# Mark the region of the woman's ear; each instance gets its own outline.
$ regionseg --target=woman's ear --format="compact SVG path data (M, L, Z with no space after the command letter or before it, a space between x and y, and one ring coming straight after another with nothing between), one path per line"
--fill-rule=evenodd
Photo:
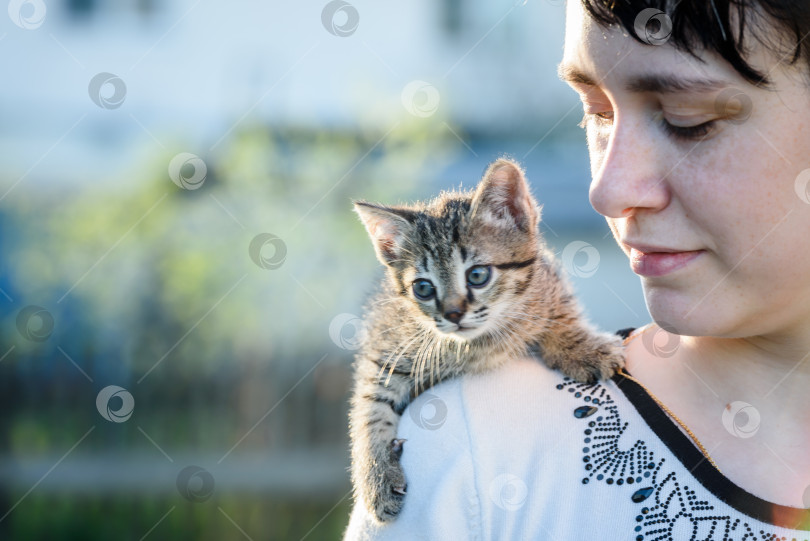
M401 260L403 256L405 239L411 230L410 212L360 201L354 202L354 208L366 228L374 246L378 258L385 266L392 266L396 261Z
M535 231L540 219L540 209L531 194L523 170L516 162L501 157L490 165L480 182L473 198L472 209L472 217L503 227L516 228L528 232Z

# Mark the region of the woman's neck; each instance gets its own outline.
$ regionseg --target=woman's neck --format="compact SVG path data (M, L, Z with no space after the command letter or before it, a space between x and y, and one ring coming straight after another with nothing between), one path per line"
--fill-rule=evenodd
M704 388L717 398L727 403L740 400L755 403L761 414L784 407L786 400L774 398L790 396L790 406L808 414L803 419L810 421L810 365L810 341L800 345L800 339L789 340L784 337L726 338L702 337L680 337L680 344L671 359L673 364L679 364L693 376L694 383L700 382Z
M695 433L723 473L743 488L767 500L794 506L802 506L804 493L810 482L810 455L804 451L810 444L810 340L801 337L790 340L785 336L749 338L678 337L652 326L627 344L627 370L665 404Z

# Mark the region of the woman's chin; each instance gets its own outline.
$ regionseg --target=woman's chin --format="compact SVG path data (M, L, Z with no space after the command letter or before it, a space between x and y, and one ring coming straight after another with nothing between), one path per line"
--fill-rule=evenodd
M661 328L673 334L689 336L696 336L706 334L707 325L713 327L711 318L716 317L716 311L712 314L711 305L704 306L699 297L688 292L680 291L662 287L651 286L644 284L644 295L647 308L653 321Z

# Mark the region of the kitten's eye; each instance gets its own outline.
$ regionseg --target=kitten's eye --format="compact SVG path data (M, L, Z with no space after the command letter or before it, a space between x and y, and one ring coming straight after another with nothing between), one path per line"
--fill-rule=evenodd
M474 266L467 271L467 280L469 285L475 287L481 287L487 284L490 278L491 272L490 266L485 266Z
M434 286L430 280L424 279L414 281L412 286L414 294L418 299L424 300L428 300L434 297L436 291Z

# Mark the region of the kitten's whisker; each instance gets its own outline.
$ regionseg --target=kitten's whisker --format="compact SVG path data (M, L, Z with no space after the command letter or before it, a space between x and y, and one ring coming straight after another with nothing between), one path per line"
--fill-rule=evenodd
M502 338L502 344L508 355L513 358L518 356L525 351L525 345L521 346L517 340L512 339L514 333L509 330L504 324L508 325L508 322L496 322L496 331Z
M425 388L423 383L424 379L424 369L427 357L427 353L430 347L434 342L436 338L434 334L430 334L428 340L425 341L424 348L420 350L421 355L420 356L417 371L417 385L422 384L423 391Z
M549 318L543 317L533 313L529 313L517 310L511 309L508 313L506 312L502 315L506 316L510 316L516 314L529 317L532 320L544 320L550 322L557 322L557 321Z
M372 305L376 306L380 306L393 302L399 302L401 298L397 297L392 297L394 298L387 299L383 299L379 301L372 303Z
M413 322L409 322L402 325L397 326L393 327L390 327L380 332L382 334L405 327L410 326L414 326Z
M504 318L503 320L494 322L498 335L502 338L502 342L505 348L512 354L519 354L525 351L527 342L529 337L523 336L524 333L511 322Z
M545 321L551 325L562 325L563 323L559 321L531 314L527 314L519 312L513 312L509 314L503 314L503 317L511 319L516 319L532 322ZM526 316L527 317L519 317L515 314Z
M382 364L379 371L378 370L377 379L379 380L383 372L384 372L394 355L395 355L405 346L401 345L389 353L386 359Z
M435 350L436 346L441 340L441 334L434 333L431 337L432 339L425 349L424 355L422 356L421 371L421 376L422 388L423 390L427 389L426 384L426 376L427 378L426 370L430 369L433 357L433 353ZM431 380L431 386L434 384Z
M427 375L430 368L431 362L432 354L434 350L436 342L438 339L435 334L433 338L430 345L427 349L424 359L422 375L423 379L423 384L426 383ZM427 386L422 389L426 390Z
M417 333L415 337L411 340L403 347L401 351L392 364L385 382L385 386L388 386L394 370L399 360L411 344L421 337L421 335L425 333L424 329L421 333Z
M413 340L406 342L401 346L393 350L386 359L386 360L381 367L378 373L377 378L379 380L385 370L388 366L394 356L398 354L401 356L407 348L409 344L420 337L424 332L424 330L418 330L411 336ZM391 373L396 365L395 364L391 366ZM389 380L390 378L390 371L389 373ZM397 356L397 361L399 358Z
M511 320L520 321L524 321L532 323L536 321L535 320L530 318L520 316L510 315L508 316L504 316L504 320L506 321Z
M431 350L430 359L429 357L430 367L430 379L431 387L435 386L434 373L438 371L437 360L437 354L440 359L443 346L443 337L437 338L437 342Z
M437 335L434 335L434 339L432 342L425 359L424 369L427 369L423 373L423 377L427 378L428 375L430 378L430 387L434 386L433 385L433 357L437 346L441 338ZM425 387L425 391L426 389L429 387Z
M430 385L432 388L435 384L435 380L434 375L436 367L437 359L437 355L440 355L442 347L443 341L443 336L437 336L431 349L428 359L428 364L430 380Z
M495 325L493 330L494 335L498 338L500 348L507 348L506 344L508 343L500 325Z
M410 375L411 373L411 377L417 376L417 379L415 381L417 393L418 391L418 373L419 365L424 354L427 348L430 343L430 338L422 342L417 350L413 360Z

